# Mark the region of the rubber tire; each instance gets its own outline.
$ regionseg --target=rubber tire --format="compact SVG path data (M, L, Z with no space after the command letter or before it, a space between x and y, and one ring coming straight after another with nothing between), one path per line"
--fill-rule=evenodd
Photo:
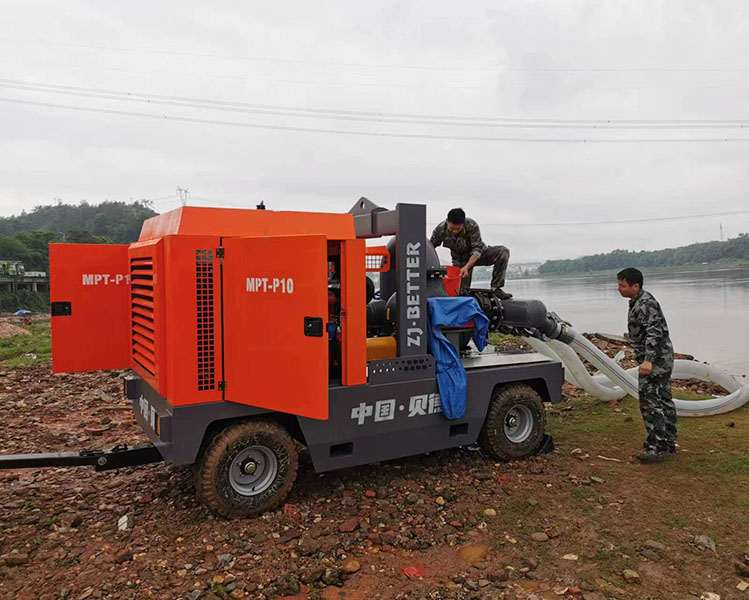
M483 449L495 459L506 461L523 459L535 454L543 441L546 419L543 401L539 393L527 384L513 384L496 388L492 396L486 418L479 437L479 442ZM510 409L519 404L529 409L534 418L533 428L527 439L519 444L511 441L505 436L504 425L507 413Z
M196 463L195 474L195 485L197 498L211 511L228 518L243 518L255 516L275 509L285 500L296 478L298 466L298 454L295 442L284 428L272 421L254 420L228 426L215 436L207 445ZM270 449L275 455L278 461L278 473L269 488L257 496L244 496L233 490L229 480L229 468L233 459L242 449L253 445L263 445Z

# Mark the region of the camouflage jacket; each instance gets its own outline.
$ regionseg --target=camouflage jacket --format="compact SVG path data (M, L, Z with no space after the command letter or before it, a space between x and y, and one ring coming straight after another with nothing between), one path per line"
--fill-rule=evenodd
M441 222L434 230L431 236L431 242L435 248L442 245L451 250L452 262L461 266L467 262L471 255L475 255L479 259L486 245L482 239L478 224L470 218L466 218L463 229L457 235L453 235L449 232L446 221Z
M672 369L673 363L673 349L666 320L658 302L649 292L643 290L629 302L628 323L628 332L630 344L634 350L635 356L638 362L648 361L654 364L653 374L661 374Z

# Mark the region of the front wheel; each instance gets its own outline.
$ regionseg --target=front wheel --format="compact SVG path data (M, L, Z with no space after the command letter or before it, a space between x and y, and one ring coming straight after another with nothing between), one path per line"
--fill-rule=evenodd
M545 425L545 412L542 399L538 392L526 384L514 384L496 389L492 396L486 418L479 438L481 446L493 457L500 460L517 460L533 455L539 448L543 440Z
M198 498L213 512L229 518L254 516L278 507L288 495L296 477L298 465L298 455L294 441L284 428L274 422L258 420L230 425L213 438L201 454L195 468L195 485Z

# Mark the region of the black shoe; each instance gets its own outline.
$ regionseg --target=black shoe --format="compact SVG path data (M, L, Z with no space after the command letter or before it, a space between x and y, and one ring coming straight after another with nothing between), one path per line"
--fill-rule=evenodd
M636 457L638 461L645 463L649 463L658 462L670 456L673 452L665 450L646 449Z
M500 288L495 289L497 290L493 290L494 294L501 300L507 300L512 298L514 296L510 293L505 292Z

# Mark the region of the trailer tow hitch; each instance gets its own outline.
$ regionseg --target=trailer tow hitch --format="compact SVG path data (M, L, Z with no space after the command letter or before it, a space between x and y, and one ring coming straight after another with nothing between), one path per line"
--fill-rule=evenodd
M11 469L49 467L88 466L94 466L96 471L102 471L163 461L164 460L156 447L152 444L146 444L129 447L121 443L109 450L85 450L77 452L63 452L32 454L0 455L0 470Z

